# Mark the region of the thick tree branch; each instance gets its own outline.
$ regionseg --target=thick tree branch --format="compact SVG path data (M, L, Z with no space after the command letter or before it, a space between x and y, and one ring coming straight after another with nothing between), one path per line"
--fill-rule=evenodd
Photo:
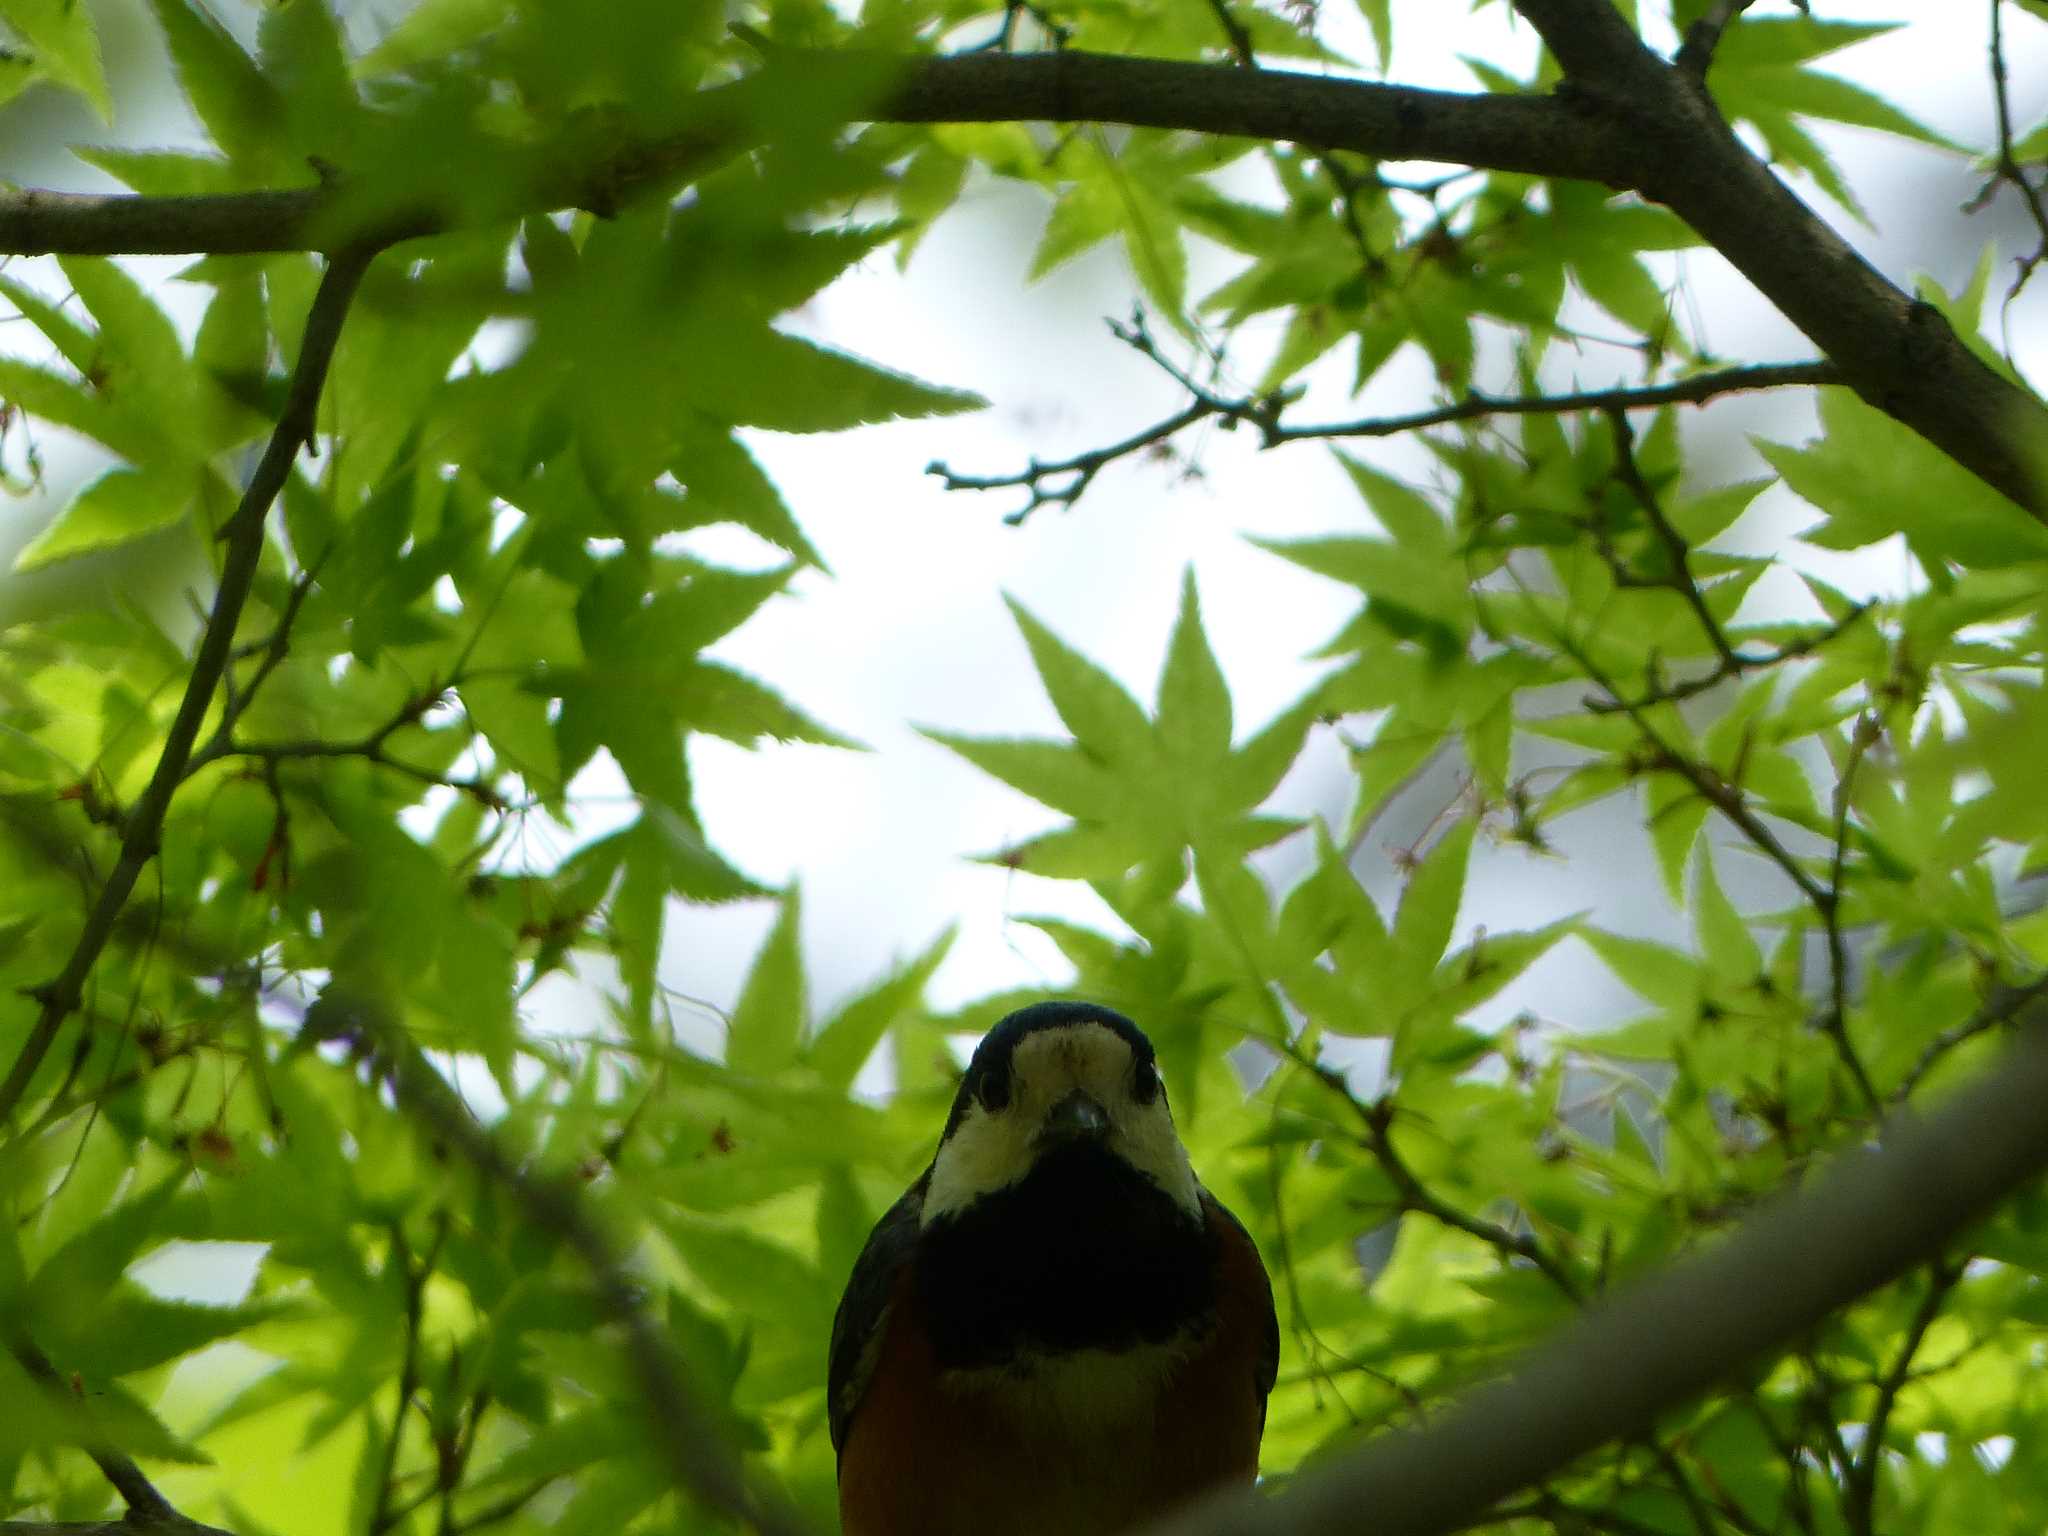
M1590 115L1629 125L1634 154L1623 183L1670 207L1735 266L1837 365L1858 394L1923 436L2037 517L2048 519L2048 406L1996 374L1961 341L1938 311L1898 290L1843 240L1739 141L1706 88L1704 68L1667 64L1646 48L1608 0L1515 0L1516 9L1536 26Z
M1272 1499L1233 1493L1155 1528L1156 1536L1346 1536L1368 1527L1375 1536L1432 1536L1469 1525L1505 1496L1538 1483L1589 1450L1639 1431L1757 1358L1783 1349L1843 1305L1937 1257L1961 1233L2048 1168L2048 1120L2038 1110L2048 1092L2048 1009L2034 1005L2013 1048L1988 1072L1929 1119L1895 1113L1878 1148L1852 1147L1810 1186L1764 1207L1725 1240L1588 1312L1532 1353L1512 1378L1478 1390L1422 1431L1383 1434L1358 1452L1303 1474Z
M1823 351L1861 396L1906 424L2039 518L2048 519L2048 407L1983 364L1933 309L1895 288L1810 210L1735 138L1699 79L1648 52L1607 0L1522 0L1521 7L1565 65L1568 88L1548 97L1448 93L1286 72L1065 51L1028 55L989 53L894 59L860 52L782 53L747 79L700 93L679 109L674 130L640 143L610 144L563 172L542 156L508 169L505 188L465 210L451 192L446 208L376 208L373 188L332 187L197 198L104 197L29 191L0 195L0 253L176 253L328 248L345 241L386 241L448 229L450 220L577 206L605 212L747 146L775 117L766 105L791 90L839 90L878 80L869 120L905 123L1027 121L1115 123L1273 140L1388 159L1423 159L1604 183L1664 202L1715 247Z
M0 1128L6 1125L67 1017L80 1006L85 984L143 868L157 853L164 820L231 654L235 630L259 563L268 511L299 453L313 438L318 400L349 304L375 251L362 249L341 252L331 260L311 308L282 413L238 506L222 530L226 550L220 579L189 679L151 779L127 816L120 853L60 974L35 990L39 1014L0 1089Z
M768 66L744 80L701 92L679 111L676 130L654 139L611 146L569 175L524 176L491 207L508 216L576 205L604 213L669 183L691 166L748 147L776 94L810 87L845 94L848 81L897 75L867 118L900 123L1039 121L1115 123L1292 142L1362 153L1377 159L1426 159L1618 184L1632 156L1621 132L1559 100L1445 92L1293 73L1062 50L1036 54L980 53L896 59L858 53L778 54ZM452 191L445 209L373 210L374 187L327 186L204 196L78 194L29 189L0 193L0 254L186 254L318 249L347 240L391 241L447 231L460 214Z

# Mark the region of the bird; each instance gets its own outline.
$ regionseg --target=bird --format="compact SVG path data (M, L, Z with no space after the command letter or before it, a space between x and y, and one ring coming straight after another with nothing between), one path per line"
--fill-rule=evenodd
M1198 1181L1173 1122L1152 1043L1130 1018L1094 1003L1053 1000L1009 1013L979 1043L960 1082L931 1164L872 1228L836 1310L830 1346L827 1399L843 1536L1107 1536L1145 1524L1216 1488L1253 1484L1280 1344L1270 1277L1245 1226Z

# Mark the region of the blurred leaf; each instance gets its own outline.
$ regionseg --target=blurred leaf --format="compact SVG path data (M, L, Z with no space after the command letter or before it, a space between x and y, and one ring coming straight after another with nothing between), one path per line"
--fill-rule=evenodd
M794 1061L806 1021L806 996L800 945L800 894L793 888L783 897L780 914L756 959L734 1011L728 1035L727 1060L735 1071L767 1077Z

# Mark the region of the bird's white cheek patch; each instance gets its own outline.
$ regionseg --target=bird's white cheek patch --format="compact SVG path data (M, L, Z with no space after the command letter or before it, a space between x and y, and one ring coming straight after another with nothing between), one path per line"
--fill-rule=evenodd
M1033 1161L1030 1139L1013 1115L996 1116L977 1108L971 1112L941 1149L934 1164L923 1207L921 1222L927 1226L935 1217L957 1213L982 1196L1023 1180Z
M1107 1148L1160 1187L1179 1207L1199 1220L1201 1213L1199 1187L1162 1096L1141 1105L1131 1097L1132 1054L1128 1043L1101 1025L1085 1024L1035 1033L1018 1044L1010 1066L1010 1103L996 1111L974 1104L937 1156L924 1204L923 1221L958 1212L981 1197L1020 1182L1030 1171L1036 1156L1035 1137L1053 1103L1077 1088L1093 1097L1110 1115L1113 1128Z

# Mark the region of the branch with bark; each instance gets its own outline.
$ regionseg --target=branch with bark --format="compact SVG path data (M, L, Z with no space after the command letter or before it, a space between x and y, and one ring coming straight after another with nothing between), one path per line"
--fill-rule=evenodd
M1103 469L1123 459L1158 451L1184 430L1207 421L1219 422L1226 431L1245 424L1257 432L1263 449L1299 442L1393 437L1436 427L1503 416L1562 415L1591 410L1615 414L1674 405L1705 405L1733 393L1842 383L1840 372L1825 361L1744 365L1715 369L1660 383L1508 396L1470 389L1453 402L1414 412L1330 422L1289 423L1284 416L1294 399L1285 392L1227 396L1204 385L1164 355L1139 315L1128 323L1110 322L1112 333L1172 377L1192 398L1176 413L1104 446L1054 460L1033 460L1020 470L986 475L964 473L939 460L926 467L950 491L982 491L1015 487L1026 491L1027 503L1005 519L1019 525L1041 507L1076 505Z
M1621 1294L1602 1300L1535 1350L1506 1379L1477 1391L1420 1431L1394 1431L1300 1476L1272 1498L1231 1494L1153 1529L1152 1536L1349 1536L1365 1525L1377 1536L1429 1536L1471 1526L1503 1499L1540 1482L1604 1443L1633 1434L1763 1357L1785 1349L1835 1310L1939 1256L1990 1209L2048 1171L2048 1122L2037 1110L2048 1089L2048 1009L2035 1000L2013 1047L1982 1077L1930 1118L1895 1113L1876 1148L1851 1147L1805 1188L1764 1207L1724 1241Z
M1742 144L1708 93L1702 71L1657 57L1611 6L1579 0L1518 0L1565 70L1563 87L1549 96L1460 94L1286 72L1060 50L1031 56L988 51L932 58L778 50L748 78L696 93L663 131L591 152L563 171L557 155L508 152L507 172L488 204L388 204L342 177L319 186L193 197L111 196L24 190L0 195L0 253L183 254L338 248L442 233L460 218L505 218L569 206L610 214L628 201L660 193L759 140L763 102L791 92L870 92L875 104L855 115L876 123L1094 122L1258 138L1395 160L1419 159L1595 182L1665 204L1717 250L1812 340L1848 385L2034 515L2048 521L2048 480L2037 445L2048 438L2048 406L1983 362L1937 311L1888 282Z

